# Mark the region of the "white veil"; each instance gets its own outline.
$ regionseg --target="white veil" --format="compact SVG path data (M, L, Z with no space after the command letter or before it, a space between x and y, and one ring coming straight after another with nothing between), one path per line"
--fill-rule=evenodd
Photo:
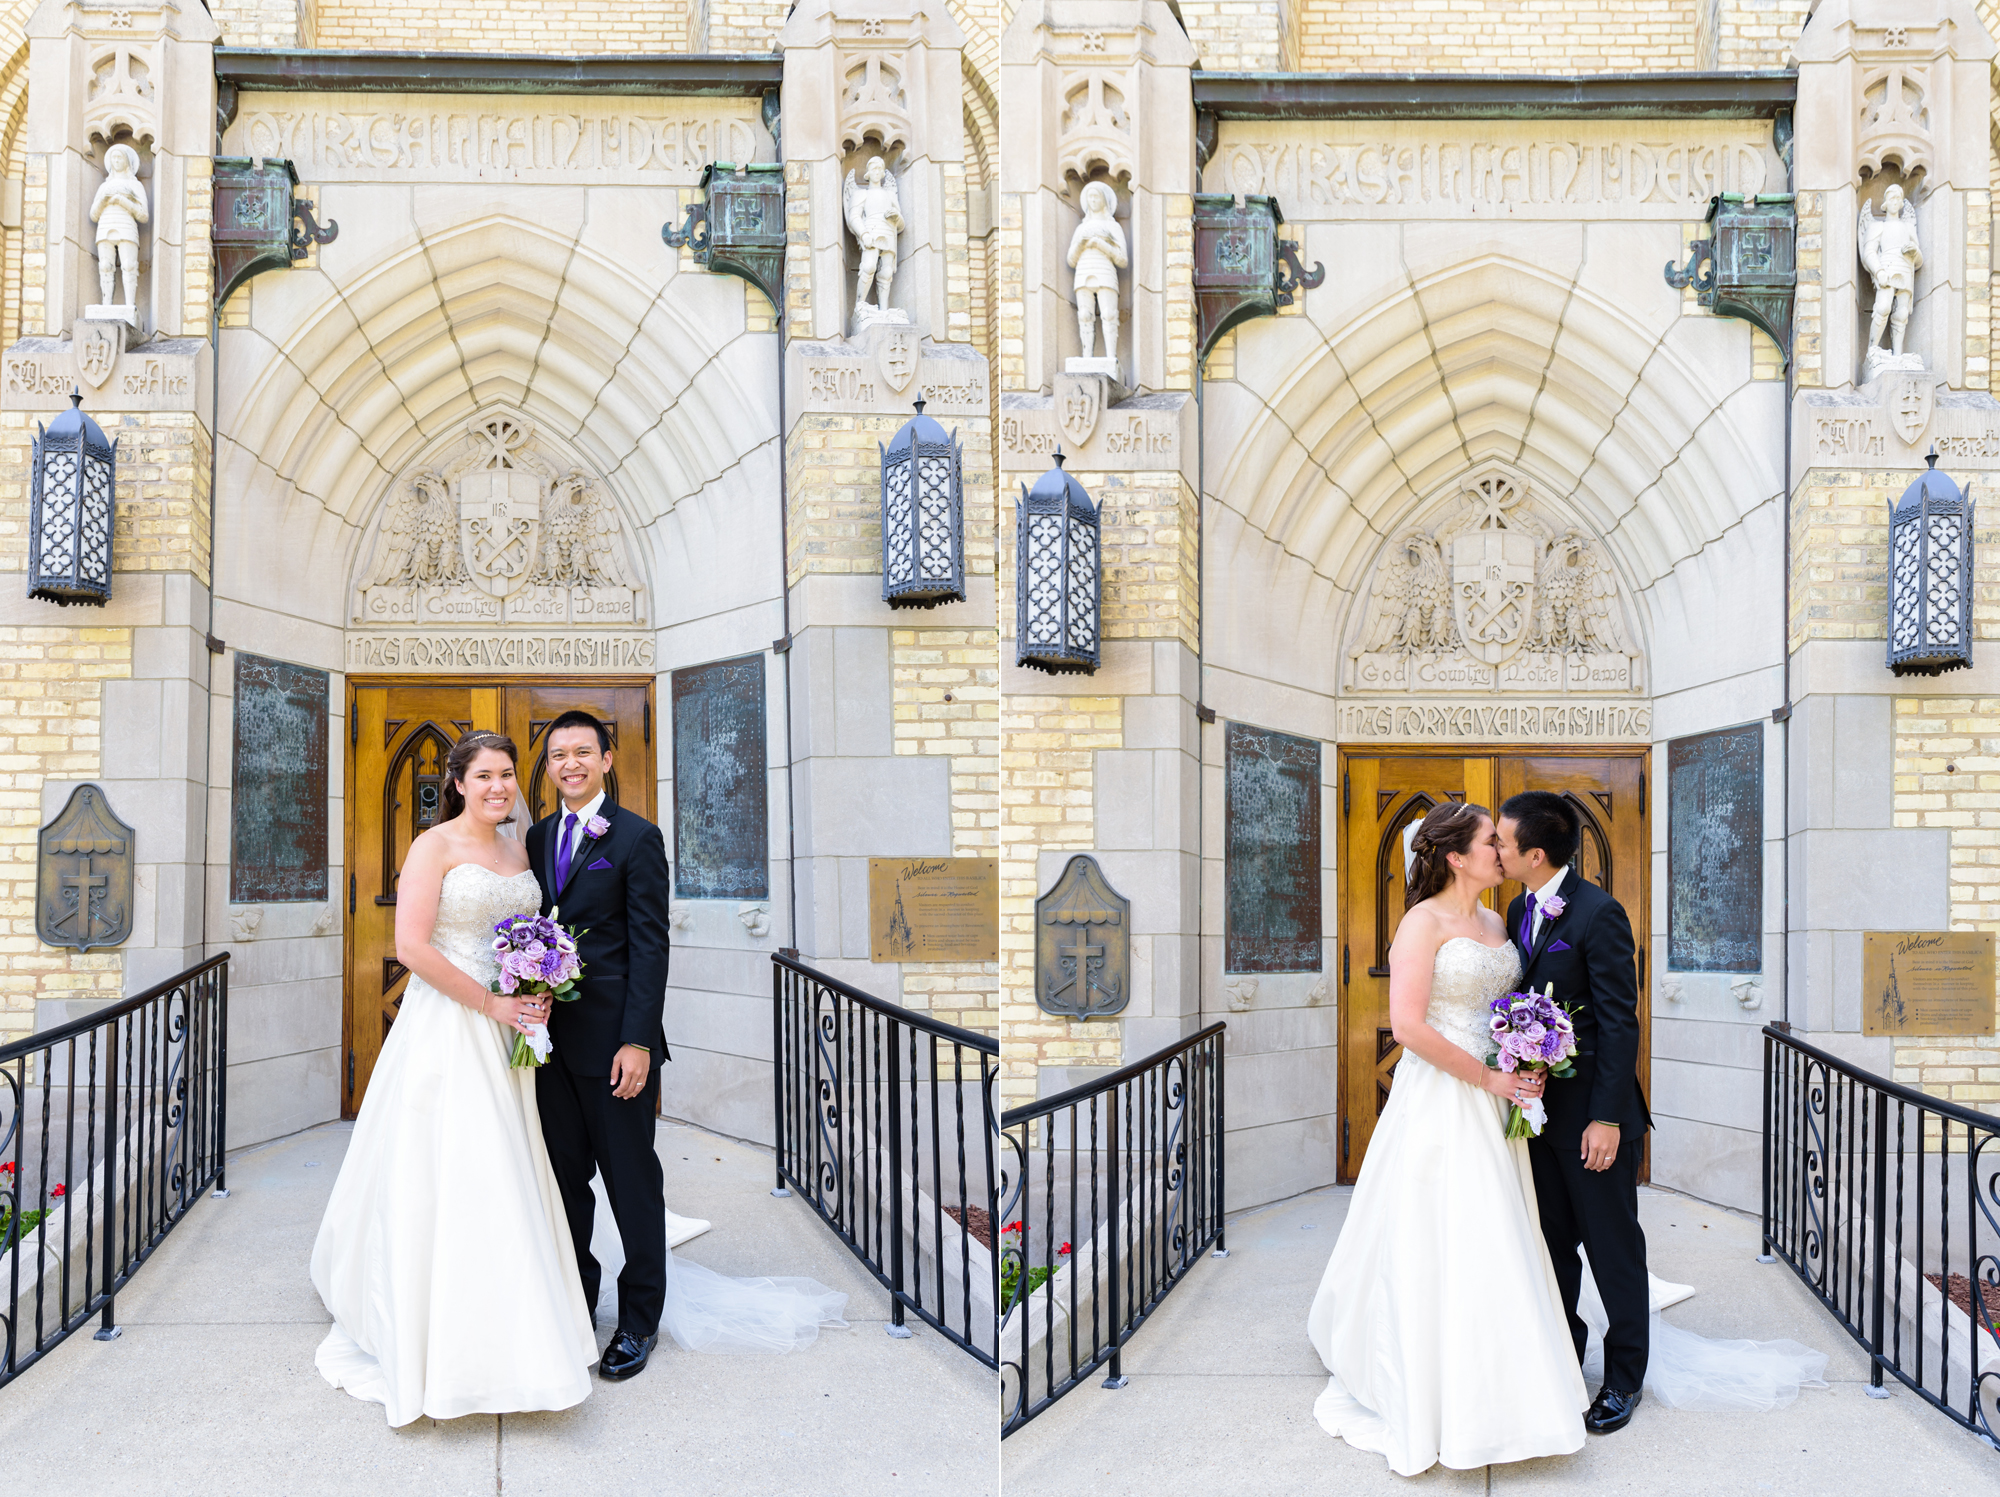
M661 1328L683 1351L768 1353L794 1351L812 1344L822 1326L846 1328L844 1310L848 1296L806 1277L732 1278L669 1252ZM626 1260L600 1177L592 1177L598 1203L590 1251L603 1268L597 1319L602 1323L617 1323L616 1276Z

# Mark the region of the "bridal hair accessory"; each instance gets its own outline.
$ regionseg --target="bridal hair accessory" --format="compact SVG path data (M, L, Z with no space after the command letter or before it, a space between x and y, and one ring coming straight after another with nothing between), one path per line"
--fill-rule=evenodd
M601 838L609 832L609 822L603 816L591 816L585 823L586 833L593 838Z
M1404 858L1405 884L1409 882L1414 872L1416 857L1414 846L1416 837L1421 827L1421 821L1413 821L1404 828L1402 839Z
M580 995L574 990L583 969L575 941L578 933L557 923L554 910L550 916L512 915L495 924L493 947L501 970L489 989L505 995L548 996L555 1001L571 1001ZM540 1067L553 1051L546 1023L533 1023L514 1036L509 1063L514 1068Z
M1546 1071L1551 1078L1566 1079L1575 1073L1570 1060L1578 1051L1570 1012L1553 1001L1553 983L1547 984L1543 993L1513 992L1492 1000L1490 1030L1497 1052L1489 1064L1506 1073ZM1504 1136L1509 1139L1538 1137L1547 1121L1543 1098L1511 1104Z

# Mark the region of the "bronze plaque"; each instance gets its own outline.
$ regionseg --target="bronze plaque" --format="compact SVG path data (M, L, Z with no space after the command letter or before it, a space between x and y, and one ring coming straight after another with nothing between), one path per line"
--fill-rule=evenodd
M1670 971L1755 973L1762 971L1764 848L1763 726L1757 723L1671 741L1668 748L1668 967Z
M136 848L133 829L114 815L100 786L86 783L73 791L63 811L40 832L36 908L36 931L43 943L82 951L121 944L131 932Z
M1321 746L1319 742L1231 721L1225 728L1225 971L1232 973L1319 972L1323 964L1321 797Z
M1863 1033L1869 1036L1989 1036L1995 1033L1996 983L1995 937L1993 932L1864 932Z
M872 961L887 963L998 960L998 859L983 857L915 859L878 857L869 859L869 899Z
M1110 886L1092 856L1073 856L1055 886L1037 900L1035 915L1036 947L1035 981L1038 1006L1049 1014L1071 1018L1107 1017L1119 1013L1130 1001L1131 903Z
M763 900L770 898L770 847L767 802L769 755L765 710L765 658L758 654L677 670L672 673L675 896L685 899Z
M230 903L315 902L328 898L329 756L329 676L328 672L239 652L235 659Z

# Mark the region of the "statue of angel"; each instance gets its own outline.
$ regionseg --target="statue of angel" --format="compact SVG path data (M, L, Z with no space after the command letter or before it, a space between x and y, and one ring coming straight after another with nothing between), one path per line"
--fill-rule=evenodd
M445 480L434 472L419 472L391 505L382 522L379 558L370 586L451 586L470 582L459 543L458 511Z
M96 228L95 238L103 304L136 307L139 266L139 225L150 221L146 191L138 179L139 157L131 145L112 145L105 158L107 176L93 198L89 215ZM115 274L122 270L124 302L112 303Z
M1459 646L1452 606L1450 575L1437 542L1420 531L1410 531L1399 538L1381 562L1371 597L1368 624L1359 653L1449 653Z
M1119 272L1129 264L1124 232L1115 220L1116 198L1111 186L1095 181L1084 188L1080 198L1084 216L1073 235L1066 260L1075 271L1074 283L1082 358L1092 358L1094 321L1101 319L1104 332L1104 357L1116 359L1119 322Z
M866 298L872 281L879 291L875 310L889 312L891 289L896 267L896 244L904 223L895 181L888 173L883 158L870 157L860 184L851 168L845 179L842 198L845 223L862 249L855 294L857 312L868 306Z
M1907 202L1901 185L1891 185L1883 195L1882 216L1878 219L1871 204L1864 204L1859 212L1857 239L1860 258L1875 285L1867 353L1878 347L1886 324L1890 331L1890 352L1902 356L1913 301L1915 272L1924 264L1917 234L1915 206Z

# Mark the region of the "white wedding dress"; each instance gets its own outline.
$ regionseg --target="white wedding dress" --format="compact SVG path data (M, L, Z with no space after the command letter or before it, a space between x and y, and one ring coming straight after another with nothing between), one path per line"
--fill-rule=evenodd
M1398 1474L1415 1475L1438 1463L1458 1469L1575 1452L1586 1440L1581 1415L1590 1402L1583 1372L1599 1373L1604 1313L1586 1262L1578 1313L1591 1327L1591 1344L1580 1372L1538 1217L1527 1142L1504 1138L1505 1101L1446 1075L1407 1050L1373 1136L1341 1231L1309 1314L1308 1335L1332 1376L1314 1408L1321 1425L1358 1448L1382 1454ZM1791 1341L1710 1340L1661 1320L1658 1311L1695 1291L1653 1278L1646 1393L1667 1407L1719 1412L1764 1412L1791 1403L1804 1386L1822 1386L1827 1356ZM1489 1002L1515 985L1521 970L1518 949L1458 936L1436 953L1427 1020L1442 1036L1484 1063L1491 1052Z
M561 1201L543 1141L533 1069L510 1068L508 1031L412 975L376 1066L311 1254L311 1278L335 1323L315 1356L320 1371L334 1386L385 1406L392 1427L427 1417L569 1408L588 1395L598 1350ZM822 1325L841 1325L846 1296L808 1279L732 1279L670 1255L662 1329L686 1350L789 1351L811 1343ZM504 916L540 910L540 887L530 871L507 877L477 864L460 864L445 873L431 945L483 985L496 976L492 926Z

